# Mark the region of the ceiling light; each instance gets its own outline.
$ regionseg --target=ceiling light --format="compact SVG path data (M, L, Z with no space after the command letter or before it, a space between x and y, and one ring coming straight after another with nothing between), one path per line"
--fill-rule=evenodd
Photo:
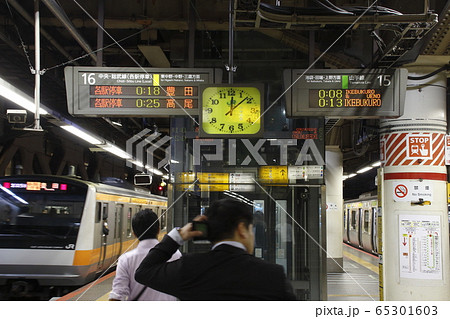
M115 121L111 120L111 123L117 126L122 127L123 126L121 122L119 121L121 120Z
M374 162L371 166L373 167L377 167L381 166L381 161L376 161L378 162Z
M124 159L129 159L133 157L125 151L114 145L109 143L106 143L106 145L99 145L100 147L113 154Z
M360 174L368 171L372 169L372 168L371 166L367 166L357 171L357 174Z
M164 173L159 170L154 168L147 165L145 167L149 172L160 176L164 175Z
M348 174L348 178L351 178L357 175L358 174L353 173L349 175Z
M84 131L78 128L71 125L62 125L61 128L84 140L92 144L102 144L103 142L95 137Z
M34 100L29 96L1 78L0 79L0 95L12 102L33 113L36 111L36 106ZM46 115L49 113L40 106L39 113L42 115Z
M142 168L144 167L144 165L141 161L135 160L130 160L128 161L135 165Z

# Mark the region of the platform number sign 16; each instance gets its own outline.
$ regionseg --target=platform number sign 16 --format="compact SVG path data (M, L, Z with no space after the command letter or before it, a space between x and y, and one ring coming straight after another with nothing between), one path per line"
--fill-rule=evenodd
M95 78L95 74L93 73L83 73L81 75L83 79L83 84L86 85L94 85L96 81Z

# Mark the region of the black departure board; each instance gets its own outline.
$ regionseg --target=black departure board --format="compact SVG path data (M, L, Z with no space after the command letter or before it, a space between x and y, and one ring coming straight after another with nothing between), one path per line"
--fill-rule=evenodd
M317 116L348 118L388 118L399 117L402 113L406 91L407 73L406 69L328 69L312 69L305 73L304 70L285 70L284 75L284 81L286 88L291 86L286 95L287 117Z
M220 69L152 68L123 68L101 67L65 67L65 73L66 87L69 113L75 116L105 116L109 117L116 116L136 116L145 117L183 115L198 115L199 84L212 84L221 81L222 73Z

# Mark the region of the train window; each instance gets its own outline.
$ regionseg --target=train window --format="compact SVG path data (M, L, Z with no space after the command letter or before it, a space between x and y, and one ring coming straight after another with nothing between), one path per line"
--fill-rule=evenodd
M121 204L117 204L116 206L115 217L115 221L114 238L121 238L122 218L123 210L124 206Z
M370 220L370 214L369 210L364 210L364 215L363 226L364 232L368 233L369 232Z
M357 211L353 210L351 212L351 229L356 229L356 219Z
M132 235L132 209L131 206L128 210L127 217L127 238L130 238Z
M25 185L35 186L38 182L26 182L11 180L0 185L10 184L0 189L0 248L38 248L51 247L57 249L63 249L70 244L75 244L78 233L85 204L87 188L76 184L62 184L58 182L41 184L41 190L27 189Z
M101 221L101 215L102 217L101 210L102 212L101 206L101 202L97 202L96 205L96 218L95 222L98 223Z
M103 205L102 214L102 218L103 220L107 220L108 218L108 203L106 203Z
M160 229L163 230L167 227L167 221L166 210L164 209L161 210L160 221Z

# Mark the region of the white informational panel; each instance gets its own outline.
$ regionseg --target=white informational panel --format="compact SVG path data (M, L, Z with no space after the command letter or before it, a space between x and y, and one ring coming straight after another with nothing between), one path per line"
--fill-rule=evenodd
M410 202L430 201L430 203L433 199L433 188L431 182L423 181L400 181L402 182L393 183L393 199L398 202L399 201L412 201Z
M288 166L288 179L294 181L298 179L306 180L311 179L323 179L323 166L315 165L311 165L307 166Z
M442 258L441 225L440 216L426 215L399 215L399 255L400 277L404 278L419 279L442 280Z

